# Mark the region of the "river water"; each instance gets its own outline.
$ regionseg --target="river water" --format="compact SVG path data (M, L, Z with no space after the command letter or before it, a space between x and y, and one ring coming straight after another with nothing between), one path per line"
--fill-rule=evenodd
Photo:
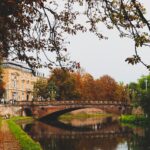
M37 121L30 123L19 123L21 126L34 140L39 142L44 150L150 150L150 132L149 128L131 127L126 126L124 125L120 125L115 119L108 117L106 118L100 118L78 119L74 119L70 121L61 121L63 122L58 121L46 123L41 122Z

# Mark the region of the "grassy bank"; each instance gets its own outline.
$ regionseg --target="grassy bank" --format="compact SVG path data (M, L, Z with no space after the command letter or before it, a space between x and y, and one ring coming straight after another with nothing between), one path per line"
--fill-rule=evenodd
M22 121L31 120L35 120L31 117L25 116L26 117L19 116L15 116L17 117L12 117L11 120L16 121L21 121L24 120Z
M21 123L21 124L24 123L31 123L35 120L34 119L33 117L29 117L25 116L26 117L16 116L18 117L13 117L10 119L18 124Z
M63 115L62 115L57 119L62 120L67 120L68 121L74 119L84 119L91 118L106 117L111 116L111 114L105 114L97 113L89 114L85 113L81 113L75 114L67 113Z
M142 116L130 115L123 115L120 117L120 121L121 123L130 124L144 126L150 124L150 118L145 118L147 117L140 115Z
M22 148L22 150L42 150L42 149L39 143L34 141L29 135L22 130L20 126L15 123L15 121L26 119L28 118L16 117L15 118L9 119L7 122L9 126L10 129L16 138L19 142Z

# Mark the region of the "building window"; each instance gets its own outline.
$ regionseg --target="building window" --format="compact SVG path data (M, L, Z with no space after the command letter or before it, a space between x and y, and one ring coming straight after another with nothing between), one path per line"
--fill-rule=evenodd
M11 78L12 86L13 88L17 88L17 77L13 74L11 74Z
M25 87L24 83L25 84L24 80L22 80L22 90L24 90L24 85Z
M13 88L17 88L17 80L12 80L12 86Z
M12 92L12 98L13 100L17 100L17 92Z
M14 88L17 88L17 82L15 78L13 85L14 83Z
M29 87L29 79L27 82L27 90Z
M24 92L22 92L22 102L24 99Z

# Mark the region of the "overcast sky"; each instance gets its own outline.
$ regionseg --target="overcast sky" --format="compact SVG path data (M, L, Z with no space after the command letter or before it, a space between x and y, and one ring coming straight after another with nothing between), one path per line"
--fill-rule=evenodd
M98 39L95 35L88 33L83 34L79 34L76 36L70 37L70 45L68 46L70 55L71 55L71 59L75 60L80 62L81 66L82 67L95 78L98 78L103 75L107 74L114 78L118 82L122 81L123 82L128 83L132 81L136 81L141 75L146 75L149 73L147 69L142 65L140 64L133 66L124 61L126 58L132 56L134 53L134 44L131 40L127 39L119 39L117 31L113 31L109 32L106 30L102 28L103 29L99 29L104 32L109 36L109 40L103 40L99 41ZM150 65L150 50L148 49L144 49L144 47L141 51L142 58L148 63L148 61ZM150 10L150 6L148 0L141 0L145 5L148 10L149 12Z

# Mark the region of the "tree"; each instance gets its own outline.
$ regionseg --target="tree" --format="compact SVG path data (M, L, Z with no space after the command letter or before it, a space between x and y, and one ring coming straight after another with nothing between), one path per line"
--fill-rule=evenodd
M148 76L143 76L138 80L139 94L138 96L139 100L139 104L143 109L145 114L149 117L150 117L150 107L149 109L150 101L150 75L146 75Z
M129 93L129 97L134 107L135 106L139 106L139 97L140 91L138 83L132 82L128 85Z
M82 82L81 95L81 99L86 100L95 100L95 93L94 86L95 86L93 77L89 74L87 73L83 75L82 78Z
M49 98L50 98L50 90L47 85L47 81L44 79L39 79L34 85L33 91L34 99L36 100L40 99L41 100L45 100Z
M52 82L56 85L57 89L57 99L62 100L69 100L78 99L79 95L78 91L76 89L75 84L76 86L75 82L76 82L75 78L73 78L72 74L68 71L62 70L64 69L57 68L53 70L49 80L48 82L50 83Z
M50 81L46 84L48 84L47 87L49 89L50 97L51 100L55 100L57 97L58 93L58 89L56 85L55 86L55 82L51 81Z
M115 98L115 94L117 87L117 82L111 77L107 75L103 75L105 76L99 77L101 78L97 80L97 86L98 92L97 90L98 94L98 99L105 100L116 100Z
M143 108L144 112L147 116L148 117L150 117L150 106L149 108L150 104L150 90L147 91L149 92L144 93L146 92L141 93L140 98L140 106Z
M122 101L126 102L129 101L129 98L127 86L122 83L119 84L118 83L116 88L115 95L115 100Z
M145 91L150 90L150 75L146 75L148 76L143 76L138 80L138 84L140 89Z
M82 79L82 72L80 71L76 71L78 72L72 72L71 75L75 82L74 81L75 87L76 99L80 99L79 100L81 99L82 91L83 84Z
M146 75L148 76L143 76L139 79L138 79L137 83L131 83L129 84L129 88L132 93L132 97L133 101L131 102L135 105L133 106L138 106L142 107L143 110L145 114L149 117L150 117L150 106L149 108L150 102L150 83L149 85L150 81L150 75Z
M99 39L105 39L107 38L98 31L99 24L103 24L109 29L117 28L119 32L120 37L127 37L133 39L135 46L135 55L125 60L134 65L135 64L141 61L149 70L150 66L143 62L138 54L137 48L144 46L149 46L150 40L150 25L149 20L145 17L146 11L145 9L139 1L140 0L104 0L100 1L96 0L71 0L65 1L49 0L0 0L0 52L3 58L7 58L11 56L12 59L18 59L24 61L26 61L31 68L41 67L42 65L51 68L59 65L63 68L67 67L68 65L72 64L72 67L79 67L79 64L68 60L65 54L66 50L67 52L65 38L68 34L75 35L79 31L85 32L88 31L95 33ZM42 63L41 56L44 55L47 59L47 61ZM83 23L77 19L84 15L85 18Z

